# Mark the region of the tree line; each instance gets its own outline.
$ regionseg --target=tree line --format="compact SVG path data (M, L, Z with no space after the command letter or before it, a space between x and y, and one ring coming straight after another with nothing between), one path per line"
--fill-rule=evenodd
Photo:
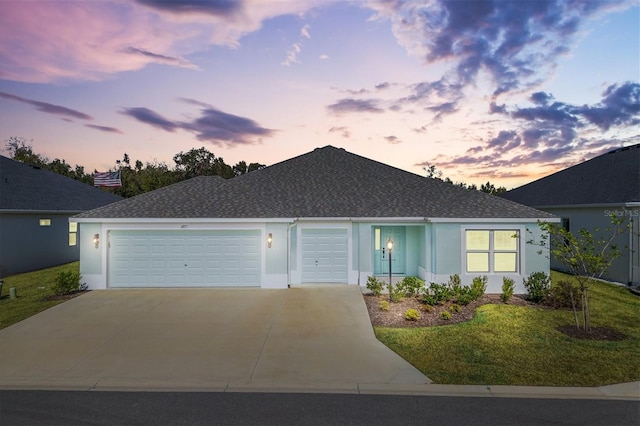
M115 160L115 166L107 171L120 171L121 175L122 186L117 188L100 188L106 191L126 198L138 195L175 183L198 176L219 176L228 179L267 167L263 164L241 161L232 166L225 163L223 158L217 156L203 147L197 149L193 148L186 152L182 151L174 155L173 159L175 166L171 167L165 163L156 161L143 163L139 160L132 161L126 152L121 160ZM35 152L31 144L21 137L11 137L5 141L5 149L13 160L33 165L82 182L93 186L93 172L86 172L84 166L78 165L72 166L63 159L56 158L52 160L41 154Z
M138 195L175 183L198 176L219 176L228 179L267 167L263 164L241 161L232 166L225 163L223 158L218 156L202 147L197 149L193 148L186 152L182 151L174 155L173 160L176 165L171 168L166 163L156 161L143 163L139 160L132 161L127 153L124 153L123 158L115 161L115 166L108 171L121 171L122 186L117 188L101 188L104 190L126 198ZM52 160L41 154L34 152L32 145L21 137L11 137L5 141L5 149L13 160L31 164L93 186L93 172L87 173L84 166L78 165L72 166L63 159L56 158ZM508 190L503 186L497 187L488 181L479 188L474 184L468 184L461 182L453 182L449 177L442 179L442 173L433 164L423 168L427 178L439 180L450 184L495 195L502 193Z

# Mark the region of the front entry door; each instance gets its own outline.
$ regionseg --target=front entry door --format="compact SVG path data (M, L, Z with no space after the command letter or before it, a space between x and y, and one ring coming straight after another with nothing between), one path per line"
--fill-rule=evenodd
M384 275L389 273L389 256L391 259L391 266L392 274L405 274L405 239L406 227L374 227L374 274L379 275ZM390 237L393 242L393 248L390 256L387 247L387 242Z

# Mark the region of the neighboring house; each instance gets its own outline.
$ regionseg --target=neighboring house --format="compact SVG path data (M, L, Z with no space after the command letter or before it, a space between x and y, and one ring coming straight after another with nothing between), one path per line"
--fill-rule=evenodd
M639 285L640 278L640 144L617 149L610 152L502 194L504 198L534 207L561 217L563 226L572 233L584 228L598 235L595 229L600 228L600 235L605 236L604 230L611 225L612 214L624 218L630 228L623 234L618 236L615 243L621 252L621 257L616 260L602 278L630 285ZM562 265L552 259L551 266L555 269L562 269Z
M0 278L18 273L35 270L79 260L80 251L76 241L78 234L75 222L70 223L69 218L79 213L123 199L122 198L64 176L37 167L0 156Z
M388 277L390 263L394 279L416 275L430 282L446 282L451 274L459 273L465 285L478 275L489 276L488 292L500 292L503 276L513 277L522 293L522 278L532 272L549 270L549 260L525 243L527 228L539 237L538 219L553 220L552 215L507 200L407 172L331 146L327 146L257 171L228 180L212 177L197 177L75 216L82 232L80 272L92 289L126 287L252 286L266 288L277 288L310 283L343 283L365 286L368 276ZM390 262L387 242L390 238L394 242ZM95 235L99 241L97 247L91 238Z

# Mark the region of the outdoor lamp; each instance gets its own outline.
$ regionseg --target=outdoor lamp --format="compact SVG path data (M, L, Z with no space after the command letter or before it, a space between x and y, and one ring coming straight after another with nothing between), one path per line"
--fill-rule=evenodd
M94 234L93 238L93 242L96 249L99 247L100 239L98 238L100 238L99 234Z
M389 296L391 300L391 296L392 276L392 251L394 243L390 236L387 242L388 255L389 263L389 290L390 288Z
M267 238L268 248L271 248L273 238L272 237L272 233L269 233Z

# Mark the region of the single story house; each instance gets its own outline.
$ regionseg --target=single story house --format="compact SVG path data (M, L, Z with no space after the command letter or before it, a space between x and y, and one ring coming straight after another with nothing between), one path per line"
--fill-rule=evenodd
M526 242L528 232L540 237L537 219L553 220L553 215L497 197L421 176L331 146L327 146L254 172L227 180L209 176L198 177L80 214L72 218L80 224L81 273L91 289L134 287L246 286L277 288L310 283L340 283L365 286L368 276L389 277L389 267L395 281L407 276L418 276L430 282L446 282L451 274L459 273L465 284L481 274L489 277L488 291L500 293L503 275L514 278L520 292L524 292L522 278L535 271L549 271L549 260Z
M0 277L44 268L79 260L80 250L77 241L77 224L68 220L76 214L120 200L121 197L111 194L70 178L24 163L0 155Z
M621 253L621 257L615 260L603 278L612 281L635 286L640 285L640 144L617 149L502 194L504 198L527 205L561 217L563 226L573 233L585 228L596 235L606 236L606 228L611 226L612 215L622 217L629 226L628 230L614 241ZM562 270L563 266L552 258L551 268Z

